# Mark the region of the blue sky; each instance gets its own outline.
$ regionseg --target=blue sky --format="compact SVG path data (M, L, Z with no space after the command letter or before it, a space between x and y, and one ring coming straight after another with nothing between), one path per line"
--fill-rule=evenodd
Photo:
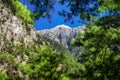
M79 17L75 17L74 20L74 24L72 24L69 22L64 22L64 18L61 16L59 16L58 12L57 14L58 11L63 9L64 8L66 10L70 10L68 8L64 6L57 3L56 5L55 3L55 10L53 14L52 15L52 21L50 24L47 18L40 18L37 20L35 20L34 25L35 29L38 30L46 29L50 29L58 25L64 24L69 26L73 28L76 27L84 25L83 24L79 22L78 21ZM26 1L28 0L21 0L22 3L26 5L27 5L28 9L32 11L33 9L34 11L34 9L33 5L30 4Z

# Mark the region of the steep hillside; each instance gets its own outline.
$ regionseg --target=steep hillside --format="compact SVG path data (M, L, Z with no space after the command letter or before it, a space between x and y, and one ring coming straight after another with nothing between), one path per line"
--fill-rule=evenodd
M45 42L39 35L37 35L35 30L34 29L33 25L25 22L20 18L15 16L10 8L10 6L6 4L5 3L5 6L3 2L0 2L0 51L6 51L3 49L7 49L6 47L10 45L11 44L18 45L22 45L20 44L25 43L27 45L37 44L37 43L42 45L49 44L49 42Z
M44 41L49 43L49 46L50 44L52 48L57 52L69 55L72 53L69 51L69 49L62 45L58 43L58 42L47 37L42 36L42 38Z
M15 16L13 12L8 4L4 3L0 0L0 80L49 80L68 80L74 78L69 75L73 75L81 68L75 68L81 66L70 56L64 54L59 54L63 52L60 52L59 50L63 48L65 53L67 53L67 49L65 52L65 49L61 46L58 45L60 44L55 43L56 47L52 46L54 42L47 39L36 34L32 24L29 24L24 21L25 20L19 17L20 16ZM20 8L24 6L23 5L17 0L11 0L9 1L13 1L14 5L16 5L15 2L20 3L21 5L19 6Z
M23 22L20 18L18 18L12 14L11 10L6 7L6 6L1 3L0 4L0 42L1 40L0 45L2 47L7 43L4 43L5 41L12 42L15 44L20 44L20 42L22 39L25 43L32 42L35 40L37 40L36 34L35 30L34 30L32 25L31 24L27 24Z

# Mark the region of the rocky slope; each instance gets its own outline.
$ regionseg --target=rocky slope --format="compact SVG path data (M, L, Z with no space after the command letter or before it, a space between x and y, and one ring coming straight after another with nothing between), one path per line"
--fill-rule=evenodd
M38 35L31 24L26 23L19 18L12 14L14 13L11 9L8 4L2 3L1 0L0 1L0 79L3 80L42 80L42 79L47 80L48 78L52 79L57 80L56 76L52 75L54 74L61 75L58 73L64 74L67 70L70 71L72 67L68 69L67 68L69 66L66 66L67 62L74 61L72 60L66 56L66 57L62 54L59 53L69 53L69 51L65 48L54 41L51 40L40 36ZM63 68L59 69L59 65L61 65L62 64L65 68ZM65 59L69 59L69 61L67 60ZM50 72L50 74L47 73ZM62 80L64 79L59 79ZM71 66L71 63L70 64ZM57 72L58 71L60 72Z
M17 80L14 78L16 78L15 76L16 74L20 76L18 77L26 77L22 74L24 73L17 67L18 65L18 63L24 64L28 61L28 57L30 57L24 53L28 50L26 49L30 50L27 46L31 44L32 43L33 43L37 42L38 38L34 29L32 25L30 24L26 24L26 23L22 21L23 20L13 15L13 13L10 8L10 6L4 3L0 0L0 63L1 61L0 66L0 75L1 77L1 71L2 73L3 71L2 75L4 73L9 73L7 74L11 76L11 79L12 80ZM0 77L0 79L5 80L10 80L10 79L5 79L5 76L2 77L3 78ZM30 45L29 47L31 47Z
M63 53L68 52L72 55L76 57L79 56L79 55L82 50L82 48L80 47L76 47L71 45L71 40L76 38L77 37L79 32L84 32L85 27L83 26L82 26L75 28L70 28L69 26L63 25L59 25L55 27L55 28L43 30L37 31L38 34L51 40L47 40L49 41L52 40L52 42L56 42L61 45L63 45L63 47L62 48L58 48L59 50L64 49L62 50L66 52ZM57 46L53 44L56 48Z
M10 8L10 6L4 3L0 0L0 52L8 52L6 51L7 49L7 48L14 44L15 45L20 45L24 43L27 45L31 45L35 43L41 44L41 45L45 44L49 44L49 43L44 41L39 35L37 35L35 30L34 29L33 25L31 24L26 23L21 19L15 16Z
M13 15L11 10L8 8L6 8L10 6L5 6L1 1L0 6L0 47L4 46L5 42L4 44L5 40L7 40L16 44L20 44L20 40L24 40L25 43L32 42L34 41L32 40L37 40L36 34L35 30L34 30L32 25L30 24L26 24L20 19Z
M47 30L43 30L37 31L38 33L39 34L43 36L51 39L56 41L61 44L67 47L70 46L70 42L72 38L73 39L76 38L79 31L80 31L80 32L84 30L84 25L83 27L71 28L69 26L63 25L59 25L54 28Z
M20 45L24 42L27 45L33 45L31 44L35 43L39 45L41 44L42 45L51 45L52 48L56 49L56 50L61 52L66 52L67 49L64 48L64 51L63 50L61 51L58 49L64 47L55 42L47 39L47 38L42 37L37 34L36 33L32 24L29 24L22 21L23 20L19 18L12 14L12 12L8 5L5 4L0 0L0 52L2 51L6 52L7 48L10 47L10 44L19 45ZM59 46L57 48L53 46L55 45L55 44ZM68 54L68 51L67 52Z

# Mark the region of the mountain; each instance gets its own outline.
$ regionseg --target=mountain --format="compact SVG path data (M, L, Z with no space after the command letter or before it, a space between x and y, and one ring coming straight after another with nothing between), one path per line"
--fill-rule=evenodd
M13 14L12 10L11 10L9 5L4 5L1 1L0 3L0 51L2 51L7 52L8 50L6 49L12 46L10 45L22 45L24 42L26 45L30 45L29 46L33 44L42 45L49 45L53 48L58 52L63 53L63 52L68 53L70 52L68 50L64 48L64 50L60 50L60 48L63 48L63 46L58 44L58 43L52 40L48 39L45 37L43 37L37 34L35 30L33 25L31 24L30 24L23 22L24 21ZM57 47L54 47L54 45L57 45Z
M65 62L67 56L65 57L64 53L69 53L69 52L65 47L60 45L56 42L49 39L43 37L37 34L36 33L32 24L27 23L21 18L15 15L11 8L11 6L9 6L13 4L9 3L7 4L7 1L9 2L9 0L4 1L6 2L5 3L0 0L0 79L3 80L40 80L38 79L43 80L44 76L45 78L45 80L49 79L48 78L56 80L59 78L53 78L54 76L50 75L52 74L56 74L60 64L61 65L65 67L67 61ZM12 0L15 4L14 5L18 6L16 3L20 3L19 7L22 7L24 6L19 2L16 0ZM63 68L61 68L58 73L60 73L59 75L64 73L66 73L61 71L66 71L67 67L62 70ZM48 74L49 71L50 74ZM24 8L20 8L22 9ZM69 69L68 71L70 71ZM50 78L51 76L52 78ZM62 53L64 54L61 54ZM66 63L63 63L64 62Z
M70 28L69 26L62 24L63 25L59 25L51 29L49 29L41 30L37 31L37 33L47 39L48 43L50 40L52 43L51 44L55 47L53 48L58 47L52 42L55 42L56 44L62 46L59 48L60 47L56 48L63 51L65 51L64 54L66 52L71 54L72 55L76 57L79 56L80 52L81 50L82 52L82 48L80 47L76 47L71 45L71 40L76 38L77 37L79 32L84 32L85 27L84 26L80 26L76 28Z
M60 44L61 44L66 47L69 47L70 45L71 38L72 39L76 38L78 33L82 31L84 31L84 26L82 26L75 28L70 28L69 26L65 25L61 24L63 25L59 25L54 28L50 29L42 30L40 30L36 32L42 36L49 38L56 41Z
M65 47L62 45L58 44L58 42L44 36L42 36L38 35L34 29L33 25L29 22L31 22L31 18L30 17L31 13L28 11L26 6L22 5L22 3L17 0L0 0L0 79L3 80L50 80L78 80L79 77L77 77L81 68L81 64L78 63L77 60L70 55L70 51ZM70 44L66 43L68 41L76 35L71 32L71 29L74 33L75 30L72 30L73 29L67 26L63 25L62 26L58 26L54 29L50 29L54 31L53 39L54 37L60 41L63 45L64 43L66 46ZM52 34L50 34L51 36L52 38ZM56 33L59 32L59 34ZM70 76L73 75L75 76ZM16 13L17 11L17 15ZM65 31L65 35L64 33Z

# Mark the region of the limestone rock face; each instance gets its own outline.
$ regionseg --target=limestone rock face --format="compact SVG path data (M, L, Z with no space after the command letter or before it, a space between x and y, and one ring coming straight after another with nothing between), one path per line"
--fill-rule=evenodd
M49 38L56 41L61 44L67 47L71 44L70 43L71 39L76 38L79 31L81 31L79 32L83 31L84 27L70 28L69 26L63 25L59 25L54 28L47 30L41 30L36 32L41 35Z
M20 19L13 15L11 9L0 1L0 47L2 47L7 43L5 42L10 42L16 44L20 44L21 39L22 40L26 43L32 42L33 40L37 40L36 33L32 25L31 24L27 24L25 23Z

